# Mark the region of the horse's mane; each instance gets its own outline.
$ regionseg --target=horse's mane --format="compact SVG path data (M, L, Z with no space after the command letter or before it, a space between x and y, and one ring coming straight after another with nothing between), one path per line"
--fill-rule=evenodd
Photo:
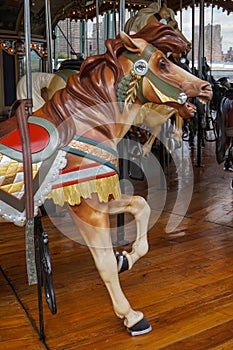
M98 111L93 119L93 115L89 116L92 120L93 126L103 124L107 127L112 120L114 124L116 111L112 102L117 102L115 94L116 87L123 74L122 68L118 60L118 58L125 49L119 35L116 39L108 39L106 42L106 53L89 57L82 63L80 73L74 75L69 78L66 87L56 92L50 101L47 102L42 108L43 112L53 118L65 119L69 116L74 116L80 121L87 122L88 116L88 110L91 114L91 108L97 108L93 106L98 106ZM186 46L186 44L175 32L171 27L160 23L152 22L131 37L136 38L142 38L165 53L168 52L175 52L179 53L183 51ZM106 74L106 68L108 68L108 74ZM102 120L105 115L106 120Z
M134 16L129 18L125 25L124 30L127 34L131 34L129 33L132 32L136 33L143 27L147 24L149 18L159 12L161 9L160 5L154 2L149 5L149 6L138 11L138 13ZM174 12L171 8L166 8L166 10L169 14L170 18L174 21L176 21Z

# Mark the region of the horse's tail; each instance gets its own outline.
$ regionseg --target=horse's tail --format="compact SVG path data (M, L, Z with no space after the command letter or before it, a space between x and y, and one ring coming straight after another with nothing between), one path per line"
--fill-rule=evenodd
M43 106L45 102L41 95L41 90L45 88L48 88L54 76L54 74L50 73L37 72L33 72L32 75L32 95L33 107L33 111L37 110ZM23 99L27 98L27 92L26 75L24 75L19 81L17 85L17 99Z

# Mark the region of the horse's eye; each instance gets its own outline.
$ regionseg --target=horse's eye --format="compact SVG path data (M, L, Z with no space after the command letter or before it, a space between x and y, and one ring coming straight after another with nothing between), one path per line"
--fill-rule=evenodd
M173 28L176 30L177 28L178 30L178 24L174 24Z
M166 61L162 59L160 62L160 68L163 69L166 67Z

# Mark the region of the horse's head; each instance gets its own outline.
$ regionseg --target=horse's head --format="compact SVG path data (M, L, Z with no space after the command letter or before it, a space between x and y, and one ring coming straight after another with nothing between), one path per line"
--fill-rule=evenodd
M187 45L186 51L185 54L187 55L190 51L192 47L191 43L183 34L179 28L178 23L175 18L174 12L172 9L168 8L166 4L164 2L162 6L160 9L154 16L158 21L159 22L171 26Z
M135 38L122 32L121 37L126 50L121 57L125 74L118 85L118 96L123 96L122 91L126 91L124 100L125 104L132 102L132 96L143 104L148 101L158 104L165 104L177 109L181 117L186 118L192 117L196 109L195 106L188 102L189 98L197 97L203 104L212 98L212 90L209 83L198 78L169 61L163 53L145 40L141 38Z
M132 17L126 22L124 30L126 33L131 35L136 33L142 29L146 25L153 22L157 22L168 25L175 30L177 35L181 37L182 40L186 43L186 47L183 54L187 56L192 47L190 42L183 34L180 30L177 22L175 18L174 11L167 7L164 2L161 8L157 2L153 2L146 8L141 9L134 17Z

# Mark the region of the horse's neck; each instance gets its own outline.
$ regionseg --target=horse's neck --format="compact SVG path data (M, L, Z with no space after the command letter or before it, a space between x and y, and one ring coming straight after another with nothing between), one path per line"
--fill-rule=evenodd
M126 134L134 123L135 119L136 119L140 109L142 106L138 99L137 99L133 105L129 107L125 106L123 113L118 113L117 115L118 117L116 121L116 131L115 129L117 139L122 139Z

